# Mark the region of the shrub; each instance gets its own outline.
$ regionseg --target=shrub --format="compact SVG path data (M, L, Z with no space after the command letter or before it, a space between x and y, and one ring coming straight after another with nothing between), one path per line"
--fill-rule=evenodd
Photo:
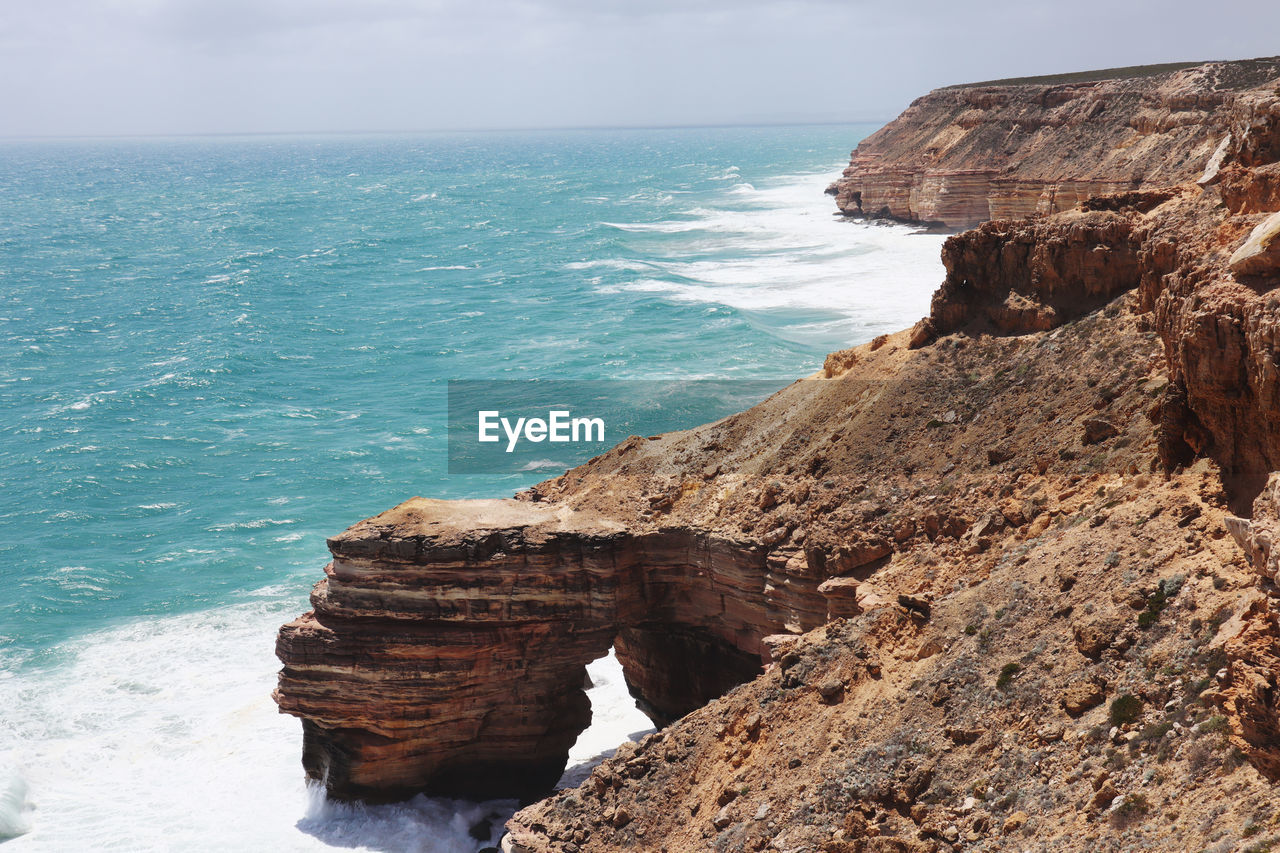
M1228 721L1226 717L1222 715L1213 715L1208 718L1199 724L1199 732L1204 733L1212 734L1219 733L1226 733L1229 729Z
M1185 695L1189 698L1194 699L1210 687L1212 683L1212 679L1205 677L1192 682L1188 682L1185 689Z
M1143 728L1140 734L1140 740L1149 742L1162 739L1167 733L1173 729L1173 723L1167 722L1149 724Z
M1182 575L1177 577L1162 580L1157 588L1147 599L1146 608L1138 617L1138 626L1145 630L1154 625L1170 599L1176 595L1183 582Z
M1187 752L1187 760L1189 768L1193 775L1197 775L1213 766L1216 762L1217 757L1212 749L1203 743L1194 743Z
M1142 713L1142 703L1139 698L1131 694L1124 694L1113 700L1110 706L1110 720L1114 726L1121 726L1136 721Z
M1009 662L1004 665L996 682L997 689L1005 690L1011 684L1014 677L1021 670L1021 666L1015 662Z
M1149 805L1144 795L1136 792L1125 796L1122 802L1112 813L1112 823L1120 826L1125 825L1146 814L1149 809Z

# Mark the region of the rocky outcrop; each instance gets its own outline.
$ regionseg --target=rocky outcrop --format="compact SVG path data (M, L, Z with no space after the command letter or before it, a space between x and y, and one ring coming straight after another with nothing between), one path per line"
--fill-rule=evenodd
M1241 616L1241 629L1225 645L1228 664L1216 699L1231 721L1233 743L1271 780L1280 781L1280 593L1276 587L1280 558L1280 473L1273 473L1254 504L1251 518L1227 517L1226 526L1245 554L1251 568L1263 582L1263 588L1268 594L1252 601Z
M883 217L962 228L993 219L1012 219L1073 209L1093 196L1190 181L1202 176L1229 129L1235 93L1256 88L1280 76L1280 60L1274 59L1121 69L1084 75L1034 78L942 88L915 101L901 116L860 143L842 177L828 189L845 215ZM1272 139L1254 135L1253 152L1268 162Z
M1224 188L1211 187L1202 194L1179 197L1146 218L1142 237L1144 245L1140 305L1163 340L1173 379L1171 404L1184 408L1192 417L1176 416L1188 424L1185 443L1196 452L1213 456L1223 465L1240 511L1260 492L1269 471L1280 469L1280 420L1274 415L1280 406L1280 306L1276 296L1280 273L1266 271L1265 262L1247 248L1251 234L1262 231L1271 211L1258 211L1262 196L1227 198ZM1224 161L1238 186L1252 182L1248 176L1280 164L1262 158L1278 154L1274 141L1280 127L1280 101L1272 88L1237 95L1228 114L1233 137ZM1241 274L1240 253L1248 252L1247 274Z
M996 537L1045 515L1043 503L996 494L991 468L1046 470L1060 464L1060 448L1075 446L1072 465L1105 458L1121 439L1136 450L1151 438L1143 394L1133 385L1098 411L1087 370L1072 377L1076 402L1065 409L1059 399L1055 424L993 413L1024 402L1002 402L1015 376L1037 375L1062 357L1084 360L1085 337L1060 352L995 339L986 352L957 352L942 364L932 357L943 345L913 354L903 333L833 360L830 375L795 383L751 411L693 431L625 442L595 461L512 500L454 502L413 499L330 540L333 559L312 596L313 611L281 628L277 651L284 664L276 697L281 709L304 720L304 768L338 798L390 799L418 792L531 797L548 791L590 713L581 688L583 665L614 644L636 701L660 724L669 723L762 671L783 635L797 636L835 619L881 610L911 621L934 619L928 583L886 580L886 566L917 548L981 554ZM1117 434L1085 446L1079 437L1086 421L1104 415L1117 425ZM1151 342L1130 332L1116 351L1128 359L1151 359ZM1036 385L1034 411L1048 406L1056 391ZM933 644L916 644L912 657L937 654ZM993 455L962 450L974 444L1000 450Z
M1242 615L1243 628L1224 645L1229 664L1217 697L1218 704L1225 711L1232 729L1231 740L1252 765L1272 781L1280 781L1280 606L1276 599L1261 598L1252 602Z
M1140 240L1135 233L1137 216L1109 211L1074 211L1057 218L991 222L948 239L941 251L948 275L933 298L930 320L936 333L946 334L980 320L1001 333L1021 334L1053 329L1110 301L1116 295L1136 287L1140 279Z
M1273 473L1253 505L1251 518L1230 517L1226 521L1227 528L1244 552L1250 565L1259 576L1273 584L1278 583L1277 575L1280 571L1280 538L1280 473Z
M1243 244L1232 254L1229 263L1232 273L1239 279L1275 277L1280 273L1280 213L1275 213L1257 225Z
M546 792L563 771L568 750L592 716L582 687L585 664L615 647L638 705L659 725L667 724L760 672L769 655L761 640L770 633L808 630L828 620L831 606L818 587L834 572L847 572L888 552L887 546L813 561L800 549L770 551L757 543L682 527L626 527L600 515L532 501L435 501L416 498L354 526L328 542L333 558L312 594L313 611L282 627L276 652L284 664L276 696L280 709L304 719L303 767L336 798L392 799L422 791L482 797L527 797ZM851 612L834 594L838 612Z
M1212 456L1223 466L1239 510L1249 505L1268 473L1280 467L1280 355L1280 269L1275 264L1280 198L1242 188L1262 185L1280 162L1269 162L1280 117L1280 101L1272 85L1235 93L1219 107L1215 120L1230 130L1219 152L1224 179L1094 197L1073 212L1016 221L993 221L949 238L942 253L948 276L933 298L930 316L913 330L912 347L925 347L938 336L963 329L971 333L1023 334L1053 329L1128 290L1138 289L1140 310L1163 339L1172 379L1156 417L1162 423L1162 460L1169 468L1202 454Z

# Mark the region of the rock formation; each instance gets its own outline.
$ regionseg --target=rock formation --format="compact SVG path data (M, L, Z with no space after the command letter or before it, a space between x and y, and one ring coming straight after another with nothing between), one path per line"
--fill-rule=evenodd
M1197 66L1128 82L1079 83L1092 94L1042 95L1019 108L1040 141L1024 158L1044 167L1079 138L1060 108L1113 91L1089 133L1116 140L1141 126L1159 137L1170 170L1048 216L991 222L947 240L946 278L918 327L828 357L823 369L744 413L696 429L628 442L509 501L410 501L331 540L333 561L313 595L314 610L280 630L280 709L304 719L304 767L339 797L394 797L420 790L480 795L545 793L589 714L581 689L582 665L614 643L636 700L664 729L605 762L582 784L517 812L503 846L513 853L633 849L882 851L1021 850L1038 842L1053 850L1210 849L1271 832L1280 756L1280 638L1273 544L1280 535L1280 273L1266 265L1268 224L1280 207L1280 68L1262 61ZM929 95L877 136L904 170L933 168L934 154L900 150L920 128L944 128L951 99L972 87ZM1057 178L1080 177L1101 149L1080 144L1080 162L1059 159ZM1148 113L1111 109L1133 95ZM984 150L981 133L968 143L971 163Z
M881 217L964 228L992 219L1011 219L1069 210L1098 195L1177 184L1200 177L1223 142L1236 93L1263 85L1280 75L1280 60L1272 58L1245 62L1167 65L946 87L917 99L900 117L860 143L842 177L828 189L845 215Z
M807 630L828 621L829 601L817 590L829 573L795 549L771 552L758 543L684 526L625 525L597 514L525 500L435 501L416 498L354 526L328 542L333 558L312 594L313 611L281 628L277 652L284 664L276 696L281 709L304 719L304 767L336 797L386 799L423 791L483 797L524 796L547 792L563 771L568 750L591 717L582 686L585 664L615 647L634 695L656 724L665 725L758 674L769 656L761 640L770 633ZM846 572L889 552L886 546L838 554L831 567Z
M1230 268L1237 279L1246 280L1273 276L1280 271L1280 213L1276 213L1257 225L1246 241L1232 255L1229 262Z
M1271 594L1254 598L1243 615L1241 632L1230 639L1226 647L1228 663L1218 701L1233 722L1233 741L1263 773L1273 780L1280 781L1280 598L1276 586L1280 553L1280 473L1273 473L1254 505L1252 519L1228 517L1225 525L1245 553L1250 566L1264 582L1264 589Z
M1020 334L1051 329L1103 305L1118 294L1137 287L1140 276L1139 252L1141 243L1134 233L1138 218L1113 211L1073 211L1057 218L988 222L944 243L943 258L948 276L934 296L930 320L936 333L948 334L981 319L999 332Z

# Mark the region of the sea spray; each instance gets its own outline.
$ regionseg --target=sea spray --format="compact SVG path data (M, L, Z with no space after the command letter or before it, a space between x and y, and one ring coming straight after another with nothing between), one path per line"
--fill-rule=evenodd
M414 853L474 853L478 848L496 845L503 831L504 824L517 808L516 801L501 800L482 802L417 796L401 803L374 806L334 801L327 798L319 785L311 785L308 791L308 804L305 815L297 823L298 829L326 845L343 848L362 848L368 846L376 849L406 851Z
M30 832L30 805L27 800L27 784L14 762L6 757L0 757L0 840L15 837Z

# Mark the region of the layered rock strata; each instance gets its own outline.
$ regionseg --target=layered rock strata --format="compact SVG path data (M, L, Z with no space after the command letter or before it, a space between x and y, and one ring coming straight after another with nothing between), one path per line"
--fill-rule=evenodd
M1012 219L1073 209L1091 197L1193 180L1204 172L1227 132L1236 92L1253 89L1280 75L1280 60L1273 60L1117 69L1111 73L1036 78L943 88L919 98L898 118L860 143L842 177L828 189L845 215L883 217L963 229L991 219Z
M1235 93L1218 118L1228 132L1221 150L1222 175L1230 175L1232 192L1220 180L1093 197L1076 210L1049 217L991 222L949 238L941 254L948 274L933 299L930 315L914 329L913 345L924 346L938 335L972 327L1007 335L1050 330L1128 290L1137 288L1140 310L1164 343L1172 381L1162 404L1162 458L1167 465L1183 464L1198 455L1210 455L1222 464L1239 509L1245 510L1270 471L1280 468L1280 360L1280 305L1275 294L1280 268L1274 237L1280 198L1271 197L1265 177L1280 165L1273 138L1280 123L1280 100L1273 85Z
M798 551L772 553L758 543L683 527L626 526L594 513L527 501L437 501L414 498L329 540L333 560L311 595L313 611L281 628L276 651L284 664L276 697L282 711L304 718L304 768L338 798L392 799L421 791L482 797L529 796L547 791L564 770L568 750L592 717L582 687L585 664L615 647L637 702L662 726L758 674L769 655L761 640L770 633L807 630L828 620L828 602L817 588L829 575ZM845 572L861 564L846 555L838 565ZM866 561L885 552L867 551Z

